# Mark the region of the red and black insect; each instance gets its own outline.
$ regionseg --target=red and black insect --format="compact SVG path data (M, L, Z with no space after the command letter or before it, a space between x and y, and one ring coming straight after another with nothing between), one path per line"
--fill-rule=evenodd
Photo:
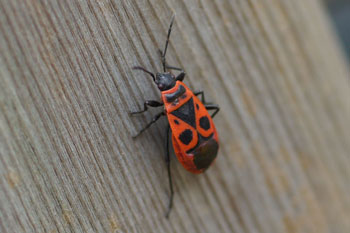
M173 195L174 194L170 169L169 142L169 135L171 129L173 146L176 155L181 164L190 172L198 174L204 172L212 163L216 158L219 146L218 143L218 136L212 118L218 113L219 109L218 105L206 102L203 91L198 91L192 92L183 82L186 73L180 68L167 65L165 57L168 46L170 34L174 20L174 15L171 20L164 51L160 51L162 60L163 72L154 74L142 67L134 67L134 69L141 70L145 72L151 76L161 92L161 101L149 100L145 101L143 110L131 112L132 115L142 113L147 111L148 107L159 107L164 106L164 110L154 116L152 120L141 130L133 137L136 137L147 129L161 117L166 115L169 123L167 130L167 138L166 144L167 148L166 160L168 171L170 191L171 191L169 206L166 216L168 216L172 207ZM166 70L176 70L180 72L177 76ZM215 110L210 116L207 110ZM201 101L196 97L201 95Z

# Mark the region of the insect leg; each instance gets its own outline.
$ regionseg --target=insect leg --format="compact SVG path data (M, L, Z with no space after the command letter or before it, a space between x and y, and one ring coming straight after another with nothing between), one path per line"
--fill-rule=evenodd
M217 104L205 104L206 109L209 110L215 110L213 114L211 116L213 119L215 115L219 112L220 108Z
M169 182L170 192L170 198L168 208L166 215L166 218L168 218L171 210L172 208L173 202L173 198L174 194L173 187L172 179L170 167L170 158L169 143L170 127L168 124L167 130L166 147L166 159L165 157L168 173Z
M195 91L194 94L196 96L201 95L201 100L203 104L206 104L205 98L204 91L200 90L199 91Z
M207 103L205 100L205 96L203 91L201 90L199 91L195 91L194 93L196 96L201 95L201 100L202 102L205 106L207 110L216 110L211 116L212 118L219 112L220 108L217 104Z
M183 81L185 77L186 74L183 70L176 78L176 80L181 81Z
M183 81L186 74L183 69L171 66L168 66L166 63L166 69L175 70L181 71L180 72L180 73L176 78L176 80Z
M161 102L160 102L152 100L148 100L144 102L144 109L139 111L130 112L131 115L139 114L144 112L148 110L148 106L153 107L159 107L165 105Z
M154 123L162 116L166 114L163 111L154 116L151 122L150 122L142 129L135 135L132 137L135 138L138 136L147 129Z

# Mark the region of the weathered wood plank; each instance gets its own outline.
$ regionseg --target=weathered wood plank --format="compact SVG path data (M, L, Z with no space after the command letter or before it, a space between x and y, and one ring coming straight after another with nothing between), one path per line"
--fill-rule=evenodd
M285 0L209 0L195 1L153 0L131 1L108 0L92 1L60 1L56 0L26 1L0 1L0 232L256 232L331 232L344 233L350 231L350 160L350 103L349 70L339 49L320 0ZM155 111L133 118L129 118L128 111L140 108L144 99L158 98L159 94L153 83L141 73L133 71L131 67L141 65L151 70L160 69L160 59L156 49L163 47L169 20L174 11L176 18L167 58L169 63L184 68L187 74L186 82L192 89L204 89L208 99L220 104L221 110L215 121L220 135L221 147L217 162L205 174L198 176L187 173L172 156L172 167L175 189L174 209L168 221L164 216L168 200L167 172L163 159L164 153L165 121L160 122L134 141L131 136L149 120Z

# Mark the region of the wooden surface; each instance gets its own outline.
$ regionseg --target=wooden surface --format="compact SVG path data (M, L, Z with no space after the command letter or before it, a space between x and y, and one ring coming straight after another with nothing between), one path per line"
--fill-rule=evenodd
M0 0L0 232L169 232L306 233L350 233L350 100L349 73L321 2L316 0L139 0L93 0L79 1L57 0ZM207 99L220 104L222 110L215 119L221 142L221 146L216 163L203 175L193 175L184 170L173 156L171 165L175 188L174 208L169 220L164 217L169 196L166 166L164 160L165 118L134 141L131 136L149 121L157 109L136 118L129 118L128 111L140 109L144 99L157 99L159 93L149 77L130 68L135 65L141 65L153 71L161 68L157 49L164 46L166 31L173 11L177 14L168 54L168 63L182 67L188 73L185 81L191 88L205 90Z

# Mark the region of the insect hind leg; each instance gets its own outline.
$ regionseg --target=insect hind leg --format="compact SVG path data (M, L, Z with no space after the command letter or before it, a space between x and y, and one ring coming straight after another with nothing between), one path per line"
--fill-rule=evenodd
M212 113L211 118L215 118L213 117L218 113L220 109L219 105L215 104L207 103L209 104L204 104L205 108L208 110L216 110Z
M170 198L169 200L168 209L166 213L166 218L168 218L173 205L173 199L174 195L172 179L170 165L170 158L169 141L170 129L170 125L168 125L167 130L166 147L166 155L165 159L167 167L169 183L170 193Z

